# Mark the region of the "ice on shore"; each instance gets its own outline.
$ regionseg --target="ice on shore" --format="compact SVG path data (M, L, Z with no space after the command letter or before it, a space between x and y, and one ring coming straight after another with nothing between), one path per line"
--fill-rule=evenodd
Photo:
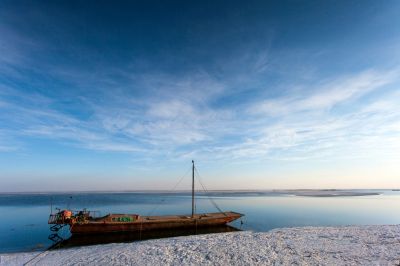
M144 241L140 242L111 244L90 246L43 252L34 252L7 254L0 254L0 265L21 265L31 260L28 265L356 265L400 265L400 225L385 226L359 226L337 227L312 227L277 229L265 233L243 232L203 235Z

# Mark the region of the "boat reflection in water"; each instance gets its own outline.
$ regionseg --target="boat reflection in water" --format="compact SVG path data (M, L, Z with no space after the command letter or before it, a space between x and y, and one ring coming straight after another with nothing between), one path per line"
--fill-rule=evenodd
M217 233L223 233L230 232L241 231L241 230L231 226L227 225L222 226L204 227L195 228L191 229L190 228L169 230L156 230L136 232L126 233L111 233L103 234L81 235L73 235L68 239L62 241L54 246L55 249L57 247L64 248L79 246L102 244L113 243L123 243L144 240L165 238L182 236L197 235Z

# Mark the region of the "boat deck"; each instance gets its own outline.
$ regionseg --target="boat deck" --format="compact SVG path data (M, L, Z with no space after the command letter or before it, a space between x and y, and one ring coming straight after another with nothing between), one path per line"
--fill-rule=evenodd
M103 217L100 217L89 221L89 223L119 223L123 222L138 223L166 222L175 221L201 220L216 219L223 219L227 217L234 217L238 218L244 215L239 213L228 211L230 212L216 213L210 213L196 214L192 217L191 215L173 215L151 216L137 216L134 221L112 221L111 219L114 217L130 217L136 215L128 214L110 214Z

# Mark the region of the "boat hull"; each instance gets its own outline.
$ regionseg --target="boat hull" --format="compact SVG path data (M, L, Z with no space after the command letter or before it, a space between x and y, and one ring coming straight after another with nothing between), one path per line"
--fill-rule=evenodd
M124 232L133 232L153 230L163 230L183 228L210 227L224 225L233 221L243 216L242 214L234 212L226 212L224 213L213 213L197 214L193 217L184 215L180 216L144 216L132 222L110 222L103 220L90 221L86 223L77 223L70 225L70 230L73 235L86 234L98 234Z

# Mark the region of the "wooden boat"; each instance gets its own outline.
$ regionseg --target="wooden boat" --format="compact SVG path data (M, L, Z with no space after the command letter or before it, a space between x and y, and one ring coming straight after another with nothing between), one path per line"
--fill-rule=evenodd
M153 216L141 216L137 214L111 214L101 217L95 217L93 212L85 210L74 212L70 210L62 210L54 214L50 214L48 223L53 224L52 231L57 231L65 225L69 225L70 231L72 235L96 234L130 232L136 232L156 230L182 229L187 228L208 227L225 225L243 216L243 214L231 211L225 212L209 213L195 214L194 209L195 200L194 185L194 174L195 170L194 161L192 161L192 211L191 215L175 215Z

